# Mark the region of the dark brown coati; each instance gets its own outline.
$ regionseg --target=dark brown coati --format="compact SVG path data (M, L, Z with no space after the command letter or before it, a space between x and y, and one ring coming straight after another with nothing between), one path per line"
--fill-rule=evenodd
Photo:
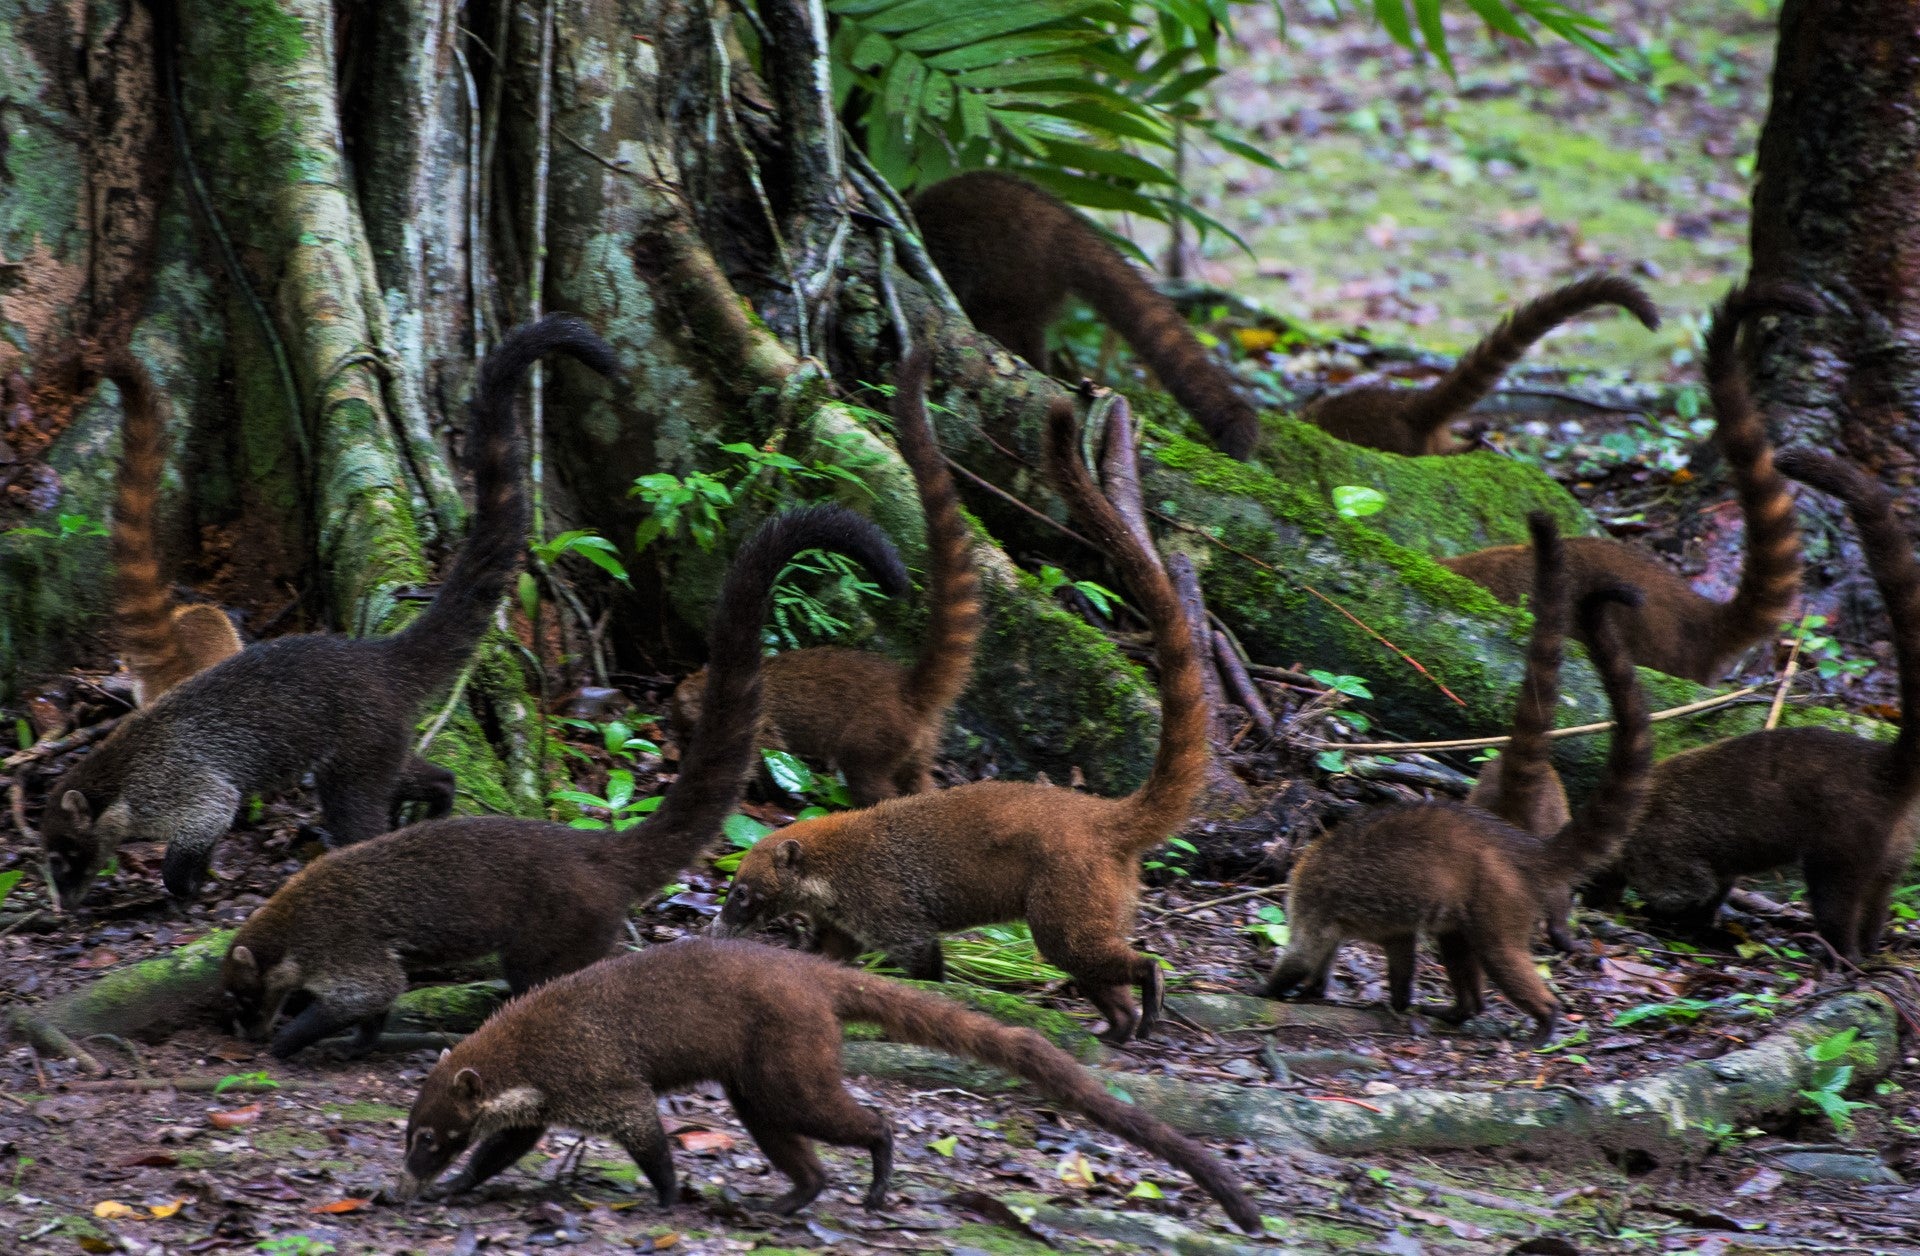
M1583 897L1596 905L1614 903L1623 884L1633 886L1654 916L1697 931L1708 926L1739 877L1797 863L1802 867L1818 932L1839 955L1855 962L1879 947L1892 891L1906 867L1913 841L1908 814L1920 789L1920 574L1887 490L1860 469L1820 452L1796 447L1781 452L1777 465L1790 476L1846 503L1889 614L1900 680L1900 735L1891 743L1871 741L1825 728L1803 727L1759 731L1686 751L1664 760L1653 771L1646 801L1615 867L1595 879Z
M1424 934L1434 941L1456 996L1448 1018L1465 1019L1481 1012L1483 973L1535 1022L1534 1045L1550 1039L1558 1016L1558 1002L1533 967L1529 944L1545 905L1612 856L1643 796L1652 751L1646 702L1607 603L1632 598L1631 588L1589 593L1578 609L1616 719L1606 774L1592 799L1556 834L1545 840L1468 805L1432 803L1385 808L1318 839L1301 855L1291 874L1287 913L1292 941L1264 985L1268 997L1323 997L1341 943L1356 936L1383 946L1387 954L1391 1007L1404 1013L1411 1004L1417 941Z
M1565 541L1573 599L1608 584L1630 584L1642 590L1644 603L1623 622L1627 647L1639 665L1701 683L1712 683L1742 653L1775 632L1790 612L1800 581L1799 545L1791 494L1774 466L1765 426L1749 395L1736 345L1742 323L1768 312L1816 312L1819 304L1801 290L1785 285L1747 285L1734 287L1714 310L1706 338L1706 374L1717 423L1716 437L1736 487L1746 527L1744 563L1738 588L1730 602L1718 603L1695 592L1684 578L1650 554L1611 539L1576 537ZM1531 556L1525 546L1502 546L1440 561L1443 566L1483 586L1501 601L1517 604L1530 588Z
M1469 349L1439 381L1420 389L1368 385L1322 396L1307 406L1300 416L1346 442L1404 455L1447 454L1463 448L1448 426L1488 393L1535 342L1569 318L1595 306L1611 304L1627 310L1651 331L1661 323L1651 297L1635 282L1615 276L1595 275L1579 279L1526 302L1509 313L1489 335Z
M166 455L166 402L144 368L124 349L94 357L87 366L116 384L122 403L122 456L116 481L110 542L114 565L114 633L134 684L135 705L144 707L184 680L239 652L244 647L230 619L212 604L177 605L160 571L155 514Z
M1259 415L1242 394L1233 373L1201 344L1179 311L1081 216L1059 199L1024 179L996 171L971 171L939 182L918 193L911 205L928 252L973 324L1040 371L1048 370L1045 335L1069 293L1087 301L1127 342L1224 454L1242 460L1250 457L1260 437Z
M891 595L907 588L906 570L881 530L840 507L816 507L775 516L741 547L728 573L711 628L710 702L661 806L639 825L623 832L591 833L537 820L461 817L426 822L326 855L294 876L238 929L221 973L229 1012L251 1036L264 1037L282 1009L297 1013L272 1040L273 1054L285 1057L328 1035L358 1026L357 1049L372 1047L393 1001L406 989L406 971L499 953L509 985L519 992L600 959L615 947L632 901L661 887L712 841L739 800L760 711L762 628L775 582L793 555L815 547L846 553L864 564ZM305 1007L287 1005L297 993Z
M1208 764L1207 715L1182 606L1161 569L1094 485L1076 450L1076 423L1070 403L1057 400L1047 418L1046 453L1052 475L1073 514L1119 570L1154 632L1163 723L1156 758L1145 784L1127 797L1111 799L1035 782L984 781L888 800L872 808L802 821L769 835L745 854L715 927L722 934L738 934L793 911L807 915L835 952L883 949L914 978L939 980L943 972L940 933L1024 918L1044 958L1068 973L1108 1020L1107 1041L1123 1042L1150 1029L1160 1016L1164 981L1155 958L1133 950L1127 940L1134 917L1141 855L1184 825ZM1144 1010L1132 1001L1135 985L1143 991Z
M828 646L784 652L766 662L762 743L841 769L856 806L934 788L930 769L938 751L945 713L967 684L982 621L977 578L971 563L971 538L924 406L930 355L923 349L908 356L899 369L893 408L900 452L914 474L926 522L928 623L920 654L910 668L870 652ZM677 686L670 705L674 727L684 736L696 723L702 708L706 671L702 668Z
M890 1181L893 1139L886 1116L855 1101L844 1087L841 1060L842 1022L875 1023L896 1040L978 1059L1025 1079L1049 1100L1184 1170L1249 1234L1263 1229L1259 1211L1229 1170L1204 1148L1138 1108L1115 1098L1083 1067L1031 1029L1011 1027L944 999L813 956L749 943L694 938L610 958L515 999L438 1060L409 1113L403 1195L432 1184L470 1144L475 1150L446 1193L468 1190L519 1161L551 1124L594 1133L619 1142L654 1188L662 1207L678 1202L675 1168L657 1109L659 1096L705 1081L720 1083L739 1118L773 1166L794 1184L769 1207L788 1214L815 1200L828 1183L811 1141L867 1149L873 1160L866 1207L883 1208Z
M52 787L43 829L49 878L63 902L78 902L117 847L127 840L166 840L163 880L176 897L193 895L243 799L313 772L326 829L337 844L358 842L387 830L397 791L450 775L410 753L408 742L422 704L458 674L484 633L524 547L528 516L513 407L517 381L535 359L561 351L608 375L618 368L612 351L586 324L568 315L552 315L509 333L481 365L472 403L468 448L476 482L473 528L430 606L402 632L369 640L329 634L289 636L253 645L185 682L130 717Z

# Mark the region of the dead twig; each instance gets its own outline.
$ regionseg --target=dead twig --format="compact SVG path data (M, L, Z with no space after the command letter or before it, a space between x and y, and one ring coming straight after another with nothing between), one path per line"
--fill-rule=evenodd
M56 1057L74 1060L82 1070L92 1076L104 1076L108 1071L97 1059L58 1028L42 1018L24 1010L16 1010L10 1018L11 1025L37 1052Z
M943 455L943 459L949 467L974 484L1071 539L1092 549L1099 550L1094 542L973 472L948 455Z
M1768 715L1763 727L1767 730L1774 730L1779 723L1789 688L1798 668L1798 658L1803 642L1805 629L1804 623L1793 639L1788 657L1783 667Z
M1312 741L1305 743L1309 749L1334 749L1356 752L1390 754L1473 749L1504 746L1511 738L1502 735L1495 736L1424 742L1347 743ZM1650 722L1669 720L1730 704L1760 691L1763 686L1749 686L1728 693L1654 713L1648 717ZM1612 720L1551 730L1546 736L1554 739L1607 732L1614 727Z
M1150 919L1159 920L1180 916L1187 916L1204 909L1219 906L1257 897L1284 897L1287 889L1281 886L1270 886L1253 888L1196 903L1175 907L1150 910Z
M0 760L0 771L9 771L22 765L54 756L90 743L111 732L126 716L114 716L86 727L57 740L41 742Z
M241 1092L254 1093L305 1089L307 1083L291 1079L278 1081L199 1076L121 1078L67 1083L63 1089L77 1093L146 1092L173 1090L183 1093Z
M1241 706L1245 708L1263 738L1271 739L1276 731L1276 721L1243 665L1239 656L1224 633L1214 630L1211 634L1215 659L1219 672Z

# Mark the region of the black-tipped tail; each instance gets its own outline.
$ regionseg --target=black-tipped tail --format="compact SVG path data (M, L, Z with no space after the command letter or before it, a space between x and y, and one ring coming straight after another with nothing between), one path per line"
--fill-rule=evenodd
M1591 659L1606 692L1615 722L1605 774L1592 797L1552 841L1550 848L1570 883L1613 860L1644 800L1653 757L1648 705L1613 606L1638 608L1644 600L1639 588L1629 585L1611 585L1591 590L1581 598L1575 612L1578 632L1588 641Z

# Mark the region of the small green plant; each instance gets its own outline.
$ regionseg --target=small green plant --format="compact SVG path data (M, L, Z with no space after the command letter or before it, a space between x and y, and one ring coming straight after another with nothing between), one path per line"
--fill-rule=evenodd
M1174 837L1167 842L1164 855L1159 858L1150 858L1144 861L1143 866L1148 871L1166 871L1175 878L1182 878L1189 875L1189 870L1186 866L1188 859L1198 854L1197 848L1185 839Z
M772 827L741 813L729 815L721 830L732 848L730 852L714 860L714 868L719 871L731 875L738 867L745 852L773 831Z
M638 735L632 726L620 719L603 723L572 717L548 717L549 728L566 728L588 733L600 741L608 754L614 758L632 764L645 756L658 755L661 749L654 741ZM591 760L590 754L562 741L556 740L555 744L565 753L582 760Z
M12 1177L12 1188L16 1190L20 1188L25 1173L36 1162L33 1158L23 1155L17 1155L15 1168Z
M1639 1005L1616 1013L1610 1022L1613 1028L1626 1028L1644 1021L1662 1019L1691 1023L1713 1012L1733 1010L1747 1018L1767 1018L1772 1016L1780 997L1775 991L1739 992L1716 999L1681 998L1665 1002Z
M815 772L797 757L786 751L762 750L763 761L777 786L787 793L808 800L809 806L796 815L796 819L809 819L833 811L851 808L854 802L844 782L839 776Z
M1312 679L1333 691L1355 698L1370 699L1374 696L1364 678L1347 674L1335 674L1325 670L1311 669L1308 674Z
M1071 588L1087 600L1101 616L1111 618L1113 606L1122 602L1119 596L1110 589L1090 580L1071 580L1060 568L1050 565L1043 565L1037 575L1042 594L1052 595L1062 588Z
M1287 946L1290 941L1290 932L1283 909L1273 904L1264 904L1255 910L1255 921L1244 926L1242 931L1251 934L1277 948Z
M101 537L109 534L108 527L84 514L63 513L57 516L57 532L34 526L25 526L13 528L0 533L0 537L15 536L30 537L62 542L74 537Z
M787 570L830 580L827 591L818 595L789 580L782 580L774 589L771 634L788 649L798 649L808 640L834 640L853 626L830 611L828 600L836 596L843 602L880 598L879 587L866 577L861 567L852 558L834 551L808 550L796 556Z
M1319 751L1315 756L1315 763L1321 770L1331 774L1338 774L1346 772L1348 764L1345 751L1334 749Z
M656 539L678 540L684 534L703 550L712 550L723 530L721 511L734 503L733 491L723 479L703 471L694 471L684 478L663 472L645 475L636 479L629 495L641 498L653 512L636 527L635 552L643 551Z
M1332 489L1331 497L1337 513L1343 518L1356 519L1378 514L1385 509L1388 499L1384 493L1371 487L1351 485L1339 485Z
M570 827L586 830L605 830L624 831L637 825L662 804L663 795L635 798L636 784L634 774L626 769L616 769L608 774L607 794L603 797L572 788L552 790L548 795L549 801L569 803L584 810L589 809L607 812L606 820L590 815L581 815L569 821Z
M23 876L23 870L15 869L0 874L0 903L4 903L7 897L19 883Z
M216 1096L236 1086L247 1086L272 1089L279 1087L279 1083L263 1070L248 1073L224 1075L215 1085L213 1092Z
M305 1235L289 1235L260 1240L256 1249L271 1256L329 1256L338 1250L334 1243Z
M542 566L550 567L565 555L576 555L594 564L618 581L627 582L629 575L612 542L590 530L572 530L530 545L531 553ZM537 620L540 601L538 582L531 572L522 572L517 579L516 589L521 608L530 621Z
M1872 660L1864 658L1847 658L1842 648L1835 639L1817 631L1826 627L1829 621L1825 615L1810 614L1803 617L1797 629L1801 653L1812 661L1812 668L1822 679L1831 681L1843 676L1852 679L1858 679L1873 668Z
M17 717L15 723L16 741L20 750L26 750L31 748L37 740L30 723L25 717Z
M1858 1031L1857 1027L1848 1027L1824 1038L1807 1049L1807 1057L1816 1065L1810 1086L1797 1092L1806 1101L1807 1109L1827 1117L1837 1135L1843 1139L1850 1139L1854 1129L1853 1112L1872 1106L1865 1102L1847 1099L1844 1093L1853 1081L1854 1065L1848 1059L1857 1045Z

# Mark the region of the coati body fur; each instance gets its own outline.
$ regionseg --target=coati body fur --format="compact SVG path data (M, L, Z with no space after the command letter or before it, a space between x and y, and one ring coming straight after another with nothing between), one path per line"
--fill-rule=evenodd
M996 171L970 171L929 186L913 199L912 206L926 249L972 322L1038 370L1047 371L1046 333L1069 293L1085 300L1121 335L1224 454L1242 460L1250 457L1261 435L1257 410L1244 398L1232 373L1201 344L1179 311L1081 216L1057 198L1024 179Z
M232 623L218 607L208 604L176 605L168 584L161 578L155 515L166 454L166 403L143 366L123 349L89 365L117 385L123 408L121 461L117 477L110 542L115 571L113 592L115 635L134 684L135 705L144 707L186 679L239 652L244 647Z
M734 935L794 911L810 917L828 948L843 956L878 947L918 979L942 977L941 932L1025 919L1042 956L1068 974L1108 1020L1107 1041L1123 1042L1150 1029L1160 1016L1164 984L1157 961L1129 946L1142 854L1185 823L1208 763L1207 717L1191 640L1178 599L1154 557L1140 547L1076 454L1072 406L1060 400L1049 413L1046 440L1050 470L1073 514L1118 567L1155 635L1163 723L1155 763L1141 789L1121 799L1104 798L1044 784L988 780L890 800L869 809L811 818L770 834L745 854L715 928ZM1131 997L1137 985L1144 995L1144 1010Z
M1791 493L1774 465L1765 426L1749 394L1736 348L1740 326L1749 318L1772 311L1813 312L1819 307L1802 291L1783 285L1736 287L1715 307L1706 338L1706 375L1717 422L1716 437L1735 484L1745 522L1745 554L1738 588L1730 602L1720 603L1696 593L1684 578L1650 554L1611 539L1578 537L1565 541L1573 598L1607 584L1630 584L1642 591L1644 602L1623 624L1627 645L1639 665L1701 683L1712 683L1742 653L1775 632L1787 616L1800 587L1800 552ZM1438 561L1451 570L1485 587L1499 600L1517 605L1529 587L1531 561L1526 546L1503 546Z
M524 546L528 515L513 408L516 383L534 360L559 350L608 375L617 368L612 350L585 324L570 316L553 315L510 332L482 364L475 387L467 446L477 485L473 528L430 606L399 634L363 640L328 634L290 636L255 644L174 688L130 717L53 786L43 831L50 880L63 901L77 903L123 841L165 840L163 880L174 896L191 897L243 799L313 773L327 830L338 845L361 841L387 830L398 791L436 782L441 814L453 796L451 774L410 754L408 742L421 705L457 675L483 635Z
M1647 798L1615 868L1597 878L1585 896L1592 903L1611 904L1623 884L1635 887L1653 916L1695 929L1707 927L1739 877L1797 863L1804 872L1817 931L1840 956L1855 962L1879 948L1891 894L1906 866L1913 843L1910 812L1920 792L1920 572L1886 489L1858 468L1808 448L1782 451L1777 462L1787 474L1845 502L1888 610L1900 678L1901 716L1899 736L1891 743L1870 741L1825 728L1783 728L1760 731L1689 750L1663 760L1653 771Z
M739 799L760 710L760 634L775 582L789 560L803 550L823 547L861 560L890 594L905 590L907 574L892 546L872 523L839 507L818 507L773 517L742 547L731 566L712 622L709 704L660 808L625 832L586 832L538 820L463 817L429 821L324 856L294 876L236 932L221 974L230 1013L252 1037L264 1037L282 1009L297 1013L272 1041L274 1055L285 1057L330 1034L358 1027L357 1049L371 1048L395 999L405 990L407 970L499 954L511 989L522 991L600 959L615 948L632 902L662 886L711 842ZM305 1007L288 1005L297 993Z
M1589 308L1610 304L1626 309L1650 330L1659 328L1660 318L1651 299L1639 285L1621 277L1598 275L1582 278L1528 301L1509 313L1490 334L1462 355L1451 370L1434 384L1418 389L1366 385L1319 397L1300 416L1346 442L1404 455L1447 454L1465 448L1449 431L1449 425L1489 393L1532 345L1558 325Z
M933 789L931 767L936 758L945 714L967 684L982 620L977 577L970 562L971 541L950 476L927 419L924 402L930 355L924 349L908 356L899 369L893 408L900 451L913 472L924 512L928 558L928 623L920 654L910 668L869 652L835 647L815 647L782 653L766 662L762 743L841 769L855 805L868 806L886 798ZM672 723L683 735L694 727L705 704L706 669L701 669L677 686L671 701Z
M1570 820L1570 810L1564 786L1551 761L1549 734L1555 723L1563 649L1571 614L1564 546L1552 517L1542 511L1528 516L1534 562L1534 585L1530 606L1534 618L1523 679L1507 747L1483 770L1466 802L1542 839L1553 836ZM1574 949L1565 924L1571 900L1564 892L1547 904L1546 923L1549 938L1562 952Z
M1651 751L1647 709L1631 660L1605 613L1606 602L1631 597L1631 590L1607 590L1583 598L1579 613L1596 645L1593 654L1617 720L1606 773L1597 794L1557 833L1543 840L1477 808L1449 803L1390 807L1315 840L1292 870L1287 912L1292 942L1269 976L1264 992L1275 999L1297 992L1324 998L1332 963L1343 941L1356 937L1382 945L1387 955L1391 1006L1404 1013L1411 1005L1417 941L1423 934L1435 942L1455 993L1450 1019L1465 1019L1481 1012L1483 973L1535 1022L1534 1045L1549 1041L1560 1005L1533 967L1529 945L1544 906L1614 853L1643 795Z
M1248 1233L1261 1231L1260 1213L1227 1168L1205 1149L1131 1104L1116 1099L1080 1065L1033 1030L1011 1027L936 996L813 956L744 942L686 939L603 961L515 999L442 1057L426 1079L408 1117L404 1189L415 1191L434 1181L470 1143L475 1150L447 1193L467 1190L517 1162L551 1124L592 1132L619 1142L652 1185L663 1208L679 1199L670 1145L656 1111L659 1096L705 1081L717 1082L765 1156L794 1185L770 1207L788 1214L815 1200L828 1182L811 1141L867 1149L873 1160L866 1207L882 1208L890 1181L893 1137L885 1115L857 1103L844 1088L841 1065L842 1023L875 1023L895 1039L981 1060L1029 1081L1048 1099L1187 1172Z

